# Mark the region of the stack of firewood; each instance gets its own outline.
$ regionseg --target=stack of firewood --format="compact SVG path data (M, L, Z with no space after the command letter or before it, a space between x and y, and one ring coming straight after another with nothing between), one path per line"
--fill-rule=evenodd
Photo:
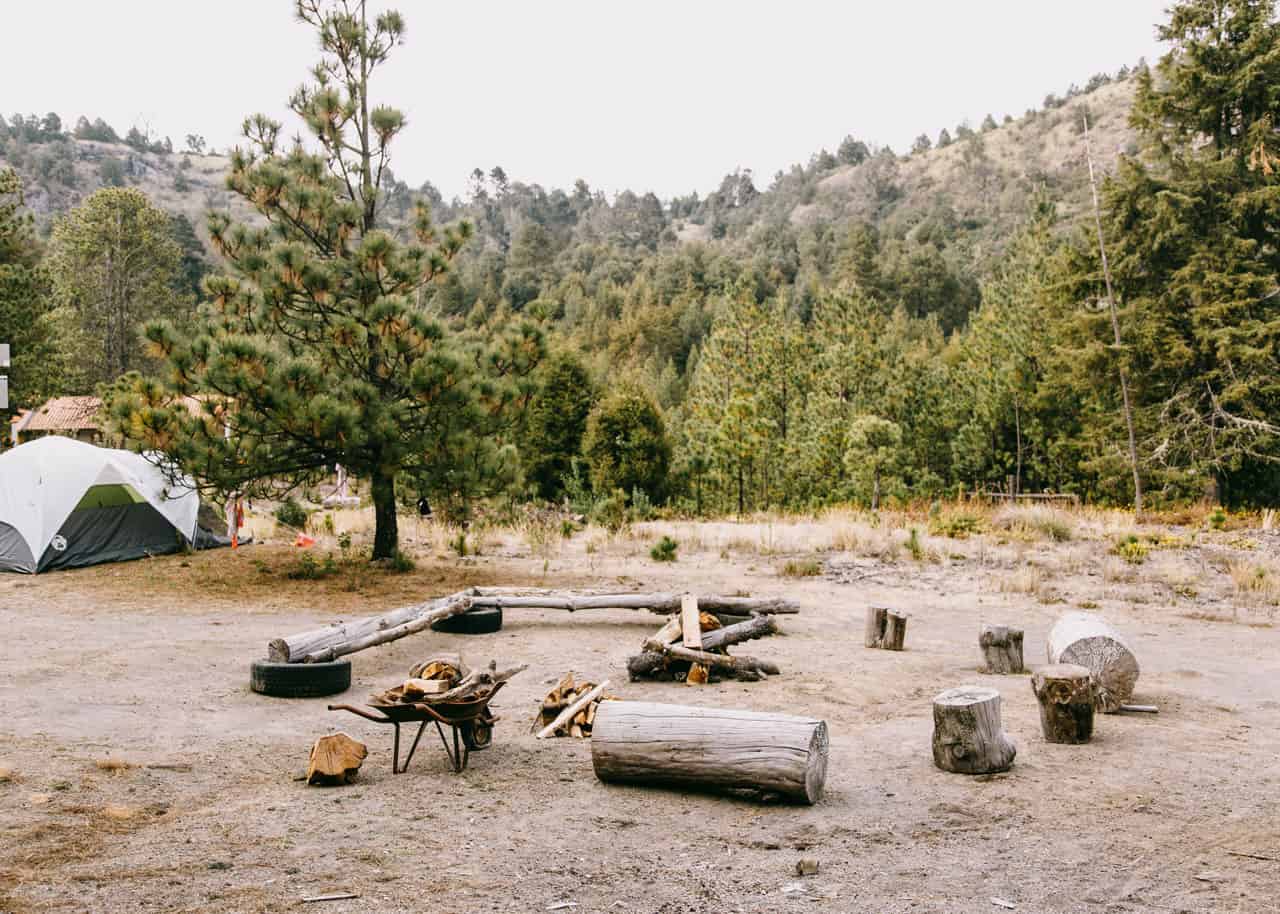
M597 684L589 680L576 680L573 673L569 671L543 699L534 722L534 729L539 739L551 736L567 736L589 739L599 702L605 700L613 700L614 696L604 694L609 680Z
M523 665L499 672L493 660L486 669L473 670L464 663L459 655L436 655L414 666L410 672L410 677L399 686L371 695L372 704L463 701L483 698L498 683L503 682L527 668Z
M699 611L697 598L687 594L683 599L681 611L643 644L643 652L628 659L628 670L631 680L645 679L674 680L698 684L728 679L755 681L780 672L774 663L745 656L730 656L727 649L730 645L776 633L778 628L771 615L755 614L726 624L723 615Z

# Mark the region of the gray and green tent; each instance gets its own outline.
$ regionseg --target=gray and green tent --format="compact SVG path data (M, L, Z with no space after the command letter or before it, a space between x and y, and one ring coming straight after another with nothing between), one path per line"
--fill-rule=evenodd
M188 544L196 545L199 495L187 482L171 482L163 471L142 455L127 451L102 448L70 438L50 436L24 443L0 455L0 570L29 573L131 559L177 551Z

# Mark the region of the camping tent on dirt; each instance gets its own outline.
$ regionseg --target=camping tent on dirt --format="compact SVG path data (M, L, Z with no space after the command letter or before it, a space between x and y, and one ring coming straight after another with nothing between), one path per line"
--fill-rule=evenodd
M0 569L28 573L130 559L178 551L186 543L197 544L199 495L193 488L171 485L162 471L142 456L131 452L102 448L66 437L52 436L31 441L0 454Z

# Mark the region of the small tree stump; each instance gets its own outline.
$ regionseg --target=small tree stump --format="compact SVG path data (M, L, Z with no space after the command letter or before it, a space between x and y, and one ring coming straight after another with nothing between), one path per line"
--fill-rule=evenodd
M1092 736L1096 695L1095 682L1089 668L1074 664L1057 664L1039 668L1032 674L1032 689L1039 703L1042 728L1045 739L1053 743L1080 744L1089 742Z
M868 607L864 637L865 647L900 651L904 649L907 621L907 614L885 607Z
M935 764L945 771L969 774L981 774L1005 771L1010 767L1016 754L1016 745L1002 729L1000 709L1001 698L998 690L977 686L967 686L944 691L933 699L934 727L932 745Z
M348 783L356 778L359 769L367 754L366 746L343 733L336 733L319 738L312 748L307 775L307 783L313 785L322 784L331 785Z
M1088 668L1093 675L1098 709L1105 713L1115 712L1132 696L1139 674L1138 662L1124 637L1101 617L1095 614L1083 612L1070 612L1063 615L1052 628L1047 639L1047 654L1049 664L1077 664Z
M1024 672L1023 653L1024 631L1004 625L984 625L980 632L979 643L984 659L984 672L995 674L1019 674Z

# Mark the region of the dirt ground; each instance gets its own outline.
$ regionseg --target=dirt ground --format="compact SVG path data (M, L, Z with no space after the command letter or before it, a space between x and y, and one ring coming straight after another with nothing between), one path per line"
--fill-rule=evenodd
M650 524L617 538L588 530L563 543L495 534L477 557L453 558L421 539L416 572L313 582L288 579L289 547L266 545L0 581L0 912L396 912L905 912L1273 912L1280 909L1280 642L1272 597L1250 588L1273 570L1280 538L1255 530L1221 535L1174 529L1154 532L1145 562L1133 566L1111 554L1116 533L1105 522L1081 521L1070 542L992 533L961 540L924 536L918 560L905 550L906 530L850 521L839 531L824 523ZM781 621L785 634L737 650L777 661L783 674L755 684L628 683L624 661L661 622L650 613L510 611L501 633L471 638L428 633L355 655L353 688L338 698L281 701L248 691L248 666L271 637L437 595L469 582L789 595L803 611ZM535 740L529 730L537 699L567 670L613 681L619 697L799 713L826 719L832 740L825 798L814 807L767 804L750 798L604 785L593 776L588 740ZM1101 716L1089 746L1046 744L1028 679L977 673L979 624L996 621L1025 627L1028 663L1043 663L1044 636L1060 611L1094 606L1131 637L1143 669L1134 700L1159 705L1159 714ZM424 742L407 774L391 775L389 730L324 708L399 682L418 658L457 649L472 663L530 664L497 699L495 743L455 776L439 746ZM1008 774L976 778L940 772L930 759L931 696L967 682L998 687L1018 758ZM322 790L298 781L314 738L340 729L368 743L371 752L355 785ZM911 612L905 653L863 649L863 616L872 601ZM647 548L663 532L681 541L678 562L651 562ZM787 561L822 563L823 575L784 576ZM350 891L360 898L302 906L303 896ZM795 876L800 857L820 861L816 876Z

